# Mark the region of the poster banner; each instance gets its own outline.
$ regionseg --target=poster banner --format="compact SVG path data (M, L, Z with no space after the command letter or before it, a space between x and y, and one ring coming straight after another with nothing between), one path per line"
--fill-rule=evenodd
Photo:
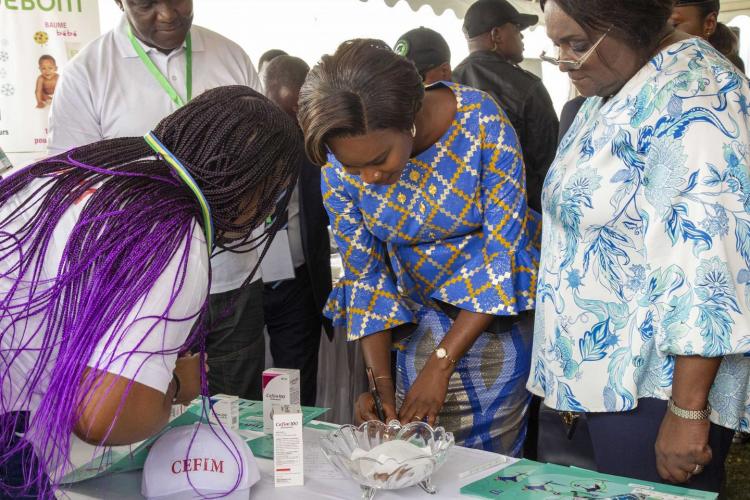
M98 0L0 0L0 148L8 154L22 152L46 152L48 116L56 85L66 63L71 59L87 44L99 35L100 27Z

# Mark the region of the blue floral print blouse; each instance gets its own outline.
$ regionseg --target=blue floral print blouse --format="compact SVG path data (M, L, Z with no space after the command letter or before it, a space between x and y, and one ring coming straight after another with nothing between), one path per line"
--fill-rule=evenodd
M640 397L668 398L671 394L675 356L725 357L710 394L714 422L728 428L748 430L750 365L750 252L750 122L750 87L730 63L699 38L671 45L657 55L611 99L588 98L562 142L544 185L543 237L530 391L546 398L546 404L559 410L590 412L620 412L635 408Z

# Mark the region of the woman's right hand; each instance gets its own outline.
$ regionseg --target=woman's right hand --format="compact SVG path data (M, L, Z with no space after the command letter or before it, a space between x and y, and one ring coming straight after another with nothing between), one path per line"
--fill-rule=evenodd
M355 412L356 424L359 425L364 422L372 420L379 420L377 414L375 402L373 397L368 391L360 395L355 405ZM382 403L385 415L385 423L398 419L394 401L384 398Z

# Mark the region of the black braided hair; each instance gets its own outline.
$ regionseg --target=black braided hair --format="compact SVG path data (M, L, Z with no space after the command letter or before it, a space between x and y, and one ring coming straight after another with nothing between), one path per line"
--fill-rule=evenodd
M178 158L191 158L186 166L199 183L212 208L214 223L218 234L237 233L247 235L264 222L269 215L285 212L288 199L295 183L302 154L302 134L294 120L279 111L278 107L259 93L245 86L221 87L210 92L210 99L196 99L190 109L180 110L162 121L155 130L156 134ZM238 222L238 218L253 204L261 204L251 217ZM232 249L227 237L218 240L221 248ZM285 194L284 202L276 204L275 213L271 202L279 199ZM195 123L189 127L178 126L184 120ZM248 200L246 195L251 189L254 195ZM240 118L248 115L253 117L252 121ZM226 105L217 107L216 100ZM281 217L274 217L273 221L279 221Z
M197 182L210 206L217 237L217 251L224 250L238 252L253 250L270 241L283 221L278 215L284 212L297 177L299 165L303 155L301 132L295 122L263 95L246 86L227 86L209 90L160 122L154 131L157 137L185 166ZM80 162L107 168L121 165L153 172L154 161L143 160L154 154L142 139L126 138L99 142L77 150L73 156ZM252 231L262 225L270 215L274 223L268 226L259 240L251 240ZM173 175L165 162L158 161L162 175ZM194 197L190 190L180 188L180 197ZM243 213L253 212L250 217L242 217Z
M30 442L38 442L39 468L30 461L24 465L23 485L16 487L0 475L0 497L17 497L37 486L41 497L49 498L48 471L54 487L59 481L59 471L69 464L71 435L78 424L81 408L86 408L101 381L96 370L89 371L88 361L95 358L102 373L113 362L95 350L102 340L125 326L130 314L150 292L176 256L183 255L162 316L164 323L197 320L185 344L153 354L177 354L181 349L195 346L204 353L208 300L187 318L169 316L171 305L183 287L196 220L203 225L200 206L194 195L161 156L155 154L141 136L102 141L43 160L0 180L0 210L0 233L0 260L6 267L2 275L4 293L0 293L0 344L9 351L31 349L15 332L32 316L41 322L34 328L33 367L22 366L24 389L11 400L0 399L0 433L0 468L24 449L25 441L14 439L20 413L13 409L32 407L32 398L42 395L26 434ZM209 202L220 247L229 250L246 240L268 215L284 210L302 159L302 136L295 122L266 98L246 86L231 86L207 91L158 124L155 134L191 173ZM70 209L86 196L86 200L72 230L61 237L54 232ZM53 242L64 247L53 279L47 276L48 250ZM0 367L4 385L19 375L13 357ZM268 242L278 227L278 222L268 227L255 246ZM125 335L112 337L106 347L115 351ZM202 393L209 394L205 372L202 378ZM110 428L105 435L94 440L106 441Z

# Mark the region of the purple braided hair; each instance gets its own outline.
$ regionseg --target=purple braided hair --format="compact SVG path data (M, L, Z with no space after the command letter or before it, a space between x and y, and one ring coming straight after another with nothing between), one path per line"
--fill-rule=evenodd
M110 335L127 329L127 316L146 295L176 255L182 254L169 303L159 320L185 323L185 329L199 319L183 348L194 345L204 354L206 304L191 317L169 317L167 312L184 286L190 243L197 224L203 224L197 200L163 159L155 155L143 138L123 138L99 142L38 162L0 181L0 208L11 207L0 218L0 376L4 393L0 401L0 420L0 469L25 446L13 439L19 422L15 410L29 408L33 397L41 399L26 431L30 442L43 443L37 451L40 467L26 461L24 484L13 488L0 476L0 492L14 496L36 489L41 496L51 496L46 473L70 465L71 434L100 377L87 376L87 366L98 344L110 334L107 348L119 345L121 335ZM302 136L296 124L269 101L248 87L236 86L211 89L162 121L154 131L156 136L183 163L202 190L212 210L219 251L235 251L239 243L266 251L278 224L269 226L262 238L250 241L250 233L270 215L278 215L285 209L302 155ZM32 342L37 356L20 395L9 390L12 365ZM85 198L80 215L66 242L55 241L53 233L66 212ZM64 246L56 273L44 269L51 244ZM30 317L39 322L33 331L21 331ZM202 393L207 394L205 373ZM138 353L140 342L130 354Z

